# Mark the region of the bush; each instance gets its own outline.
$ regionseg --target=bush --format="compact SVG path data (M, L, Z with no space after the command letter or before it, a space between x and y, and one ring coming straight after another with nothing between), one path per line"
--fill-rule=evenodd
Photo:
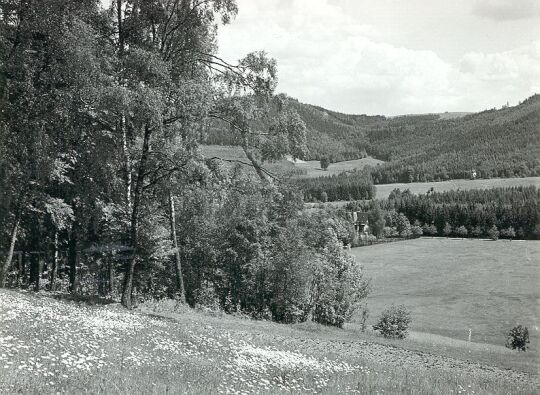
M494 224L487 232L488 237L492 239L493 240L498 240L499 236L499 232L496 226Z
M526 351L527 345L529 342L529 335L528 328L518 325L512 329L509 333L507 337L506 347L513 349L518 349L518 351Z
M505 238L512 239L516 237L516 233L513 227L510 227L506 229L502 229L500 232L500 237Z
M320 159L320 163L321 169L326 171L328 168L330 164L330 162L328 158L324 157Z
M328 195L324 190L321 194L321 202L325 203L328 202Z
M476 227L472 228L471 233L474 237L480 237L484 233L483 229L479 226L474 226Z
M356 261L343 250L343 245L338 240L334 232L330 231L317 268L312 280L312 284L310 288L312 305L312 320L321 324L340 327L351 318L354 312L361 307L362 300L366 298L370 290L369 281L364 279L362 268Z
M406 337L408 327L411 321L410 313L404 305L396 306L393 305L383 312L377 324L373 325L373 329L380 332L385 338L395 338L402 339Z
M424 224L423 229L422 227L423 233L423 234L432 236L436 236L438 232L436 227L434 224L428 225L430 224Z
M468 233L468 231L466 227L462 225L455 229L455 232L456 236L461 237L467 237Z
M423 235L423 231L421 227L417 225L413 225L411 229L412 233L414 237L419 237Z
M445 226L442 231L443 235L446 237L450 236L453 230L451 225L448 223L446 223Z
M398 237L400 235L395 227L391 227L385 226L383 229L383 237L388 238L394 237Z

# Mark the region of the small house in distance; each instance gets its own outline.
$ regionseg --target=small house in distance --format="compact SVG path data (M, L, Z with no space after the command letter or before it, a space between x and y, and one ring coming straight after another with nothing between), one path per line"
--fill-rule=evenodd
M355 230L359 236L368 234L369 226L368 213L364 212L355 211L353 212L347 212L349 220L353 223Z

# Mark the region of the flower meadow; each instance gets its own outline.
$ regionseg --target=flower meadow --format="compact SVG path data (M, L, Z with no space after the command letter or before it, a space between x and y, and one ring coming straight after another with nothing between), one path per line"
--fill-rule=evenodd
M469 394L504 392L518 388L520 393L534 393L536 386L520 384L518 379L488 376L494 370L486 370L481 377L461 372L429 370L410 355L411 366L407 368L407 358L386 359L383 346L371 347L365 342L343 344L324 338L304 337L302 332L283 325L253 321L227 316L213 316L182 307L175 314L162 314L150 311L127 311L115 304L95 306L57 300L38 294L0 291L0 393L168 393L264 394L279 393L430 393L438 387L446 393Z

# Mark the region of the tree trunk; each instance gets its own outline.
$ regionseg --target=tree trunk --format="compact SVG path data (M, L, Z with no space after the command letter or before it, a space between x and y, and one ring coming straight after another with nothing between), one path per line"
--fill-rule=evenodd
M77 289L77 268L79 261L80 257L78 249L78 228L76 223L73 223L72 229L69 241L68 250L69 277L70 283L70 293L76 293Z
M124 36L122 9L122 0L116 0L117 21L118 27L118 45L119 53L120 57L123 56L125 43L124 42Z
M108 268L109 274L108 272L109 282L109 296L112 298L114 290L114 269L113 262L111 257L109 257L108 262Z
M263 171L262 167L255 158L251 152L248 148L246 144L243 144L242 147L245 154L252 164L252 165L260 179L264 182L269 182L268 176Z
M169 203L171 235L173 246L175 253L175 263L176 285L176 295L177 299L184 303L185 301L185 297L183 277L182 270L180 253L178 245L176 230L176 224L175 209L174 200L172 195L169 190Z
M0 286L2 289L5 285L8 270L11 264L12 260L17 237L20 219L20 211L17 211L13 226L12 228L10 244L7 256L0 270Z
M128 262L125 274L122 293L122 305L129 309L132 307L132 297L134 273L138 251L138 237L139 213L143 191L143 185L145 178L146 168L149 151L149 145L151 134L151 130L148 125L146 125L144 134L142 152L138 170L136 183L133 198L132 212L130 224L130 237L132 252L132 257Z
M53 259L51 271L50 282L50 291L55 291L55 288L58 270L59 257L58 238L58 232L56 229L54 237L54 246Z
M40 288L40 283L42 268L43 266L41 256L41 252L37 251L30 252L30 285L33 285L33 291L38 292ZM34 246L36 245L34 242Z
M120 122L120 126L122 137L122 147L124 158L124 170L126 174L126 181L125 179L126 187L126 200L128 208L128 212L131 212L132 208L132 200L131 196L132 192L132 184L131 163L131 159L128 147L128 139L126 121L125 115L122 115Z

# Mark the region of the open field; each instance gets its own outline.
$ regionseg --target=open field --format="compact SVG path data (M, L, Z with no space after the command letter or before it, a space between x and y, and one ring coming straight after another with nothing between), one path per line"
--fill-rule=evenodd
M322 170L320 166L320 161L307 161L304 163L299 163L295 166L300 169L306 169L306 175L302 177L311 178L323 176L328 176L337 175L343 172L352 171L355 169L361 169L367 166L375 166L384 163L383 161L370 157L365 157L367 158L331 163L326 171Z
M439 192L454 190L488 189L509 187L530 186L535 186L540 187L540 177L526 177L524 178L501 178L487 179L467 180L463 179L459 180L453 180L438 182L414 183L400 183L375 185L377 199L387 199L391 192L395 189L405 190L408 189L414 194L424 194L433 187L434 191ZM307 206L313 207L321 204L341 207L346 205L349 201L336 201L324 203L307 203Z
M473 394L515 393L530 394L538 393L539 375L500 368L475 362L477 351L473 348L466 360L401 348L401 342L377 341L373 334L363 334L353 329L340 330L312 324L282 325L264 321L254 321L225 315L204 313L181 307L174 312L174 302L146 304L134 312L128 312L115 304L104 306L90 306L54 300L47 296L0 290L0 393L126 393L239 394L314 393L328 394L347 393L408 393L421 394L444 393ZM506 364L521 358L526 354L503 350ZM410 348L413 342L402 342Z
M281 174L293 171L298 176L304 178L313 178L323 176L330 176L339 174L345 171L352 171L355 169L361 169L367 166L375 166L385 162L369 157L367 158L339 162L330 164L329 168L325 171L321 170L319 161L301 161L294 163L288 160L283 160L273 163L267 163L263 166L270 171L276 173ZM200 147L202 152L206 157L218 157L227 160L239 160L244 162L248 162L247 158L240 147L236 146L229 146L208 145Z
M371 315L368 323L373 324L382 310L393 303L406 305L412 313L411 329L417 333L412 335L420 342L424 336L429 341L440 342L444 341L442 337L466 341L471 328L473 342L504 346L508 330L519 323L529 327L531 339L529 357L534 356L537 365L540 351L540 241L499 241L463 239L420 238L413 240L353 249L352 253L364 266L366 275L372 278L373 290L367 301Z
M435 192L443 192L453 190L488 189L506 187L531 186L535 186L540 187L540 177L526 177L524 178L504 178L482 179L472 180L464 179L436 182L414 183L401 183L376 185L377 192L376 197L379 199L384 199L388 197L392 190L398 188L402 190L409 189L412 193L417 194L426 193L432 186Z

